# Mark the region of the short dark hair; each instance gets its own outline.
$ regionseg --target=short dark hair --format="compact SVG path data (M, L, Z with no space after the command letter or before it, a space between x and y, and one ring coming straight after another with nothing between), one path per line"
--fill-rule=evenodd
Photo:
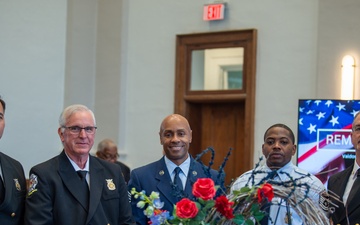
M3 108L3 109L5 113L6 104L4 100L2 98L0 94L0 102Z
M280 127L285 129L289 131L290 135L290 138L294 145L295 143L295 137L293 132L287 125L279 123L275 124L269 127L266 131L264 135L264 141L265 141L267 133L270 129L276 127Z

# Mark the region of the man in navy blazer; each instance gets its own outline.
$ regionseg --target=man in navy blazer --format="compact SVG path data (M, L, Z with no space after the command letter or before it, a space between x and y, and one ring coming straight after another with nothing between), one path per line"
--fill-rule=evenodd
M59 123L58 133L65 149L57 156L45 162L33 167L30 171L30 183L26 201L25 218L25 225L101 225L116 225L135 224L132 216L131 207L128 198L127 187L121 172L121 168L115 164L106 161L89 155L89 151L93 145L96 129L95 118L93 112L85 106L81 105L71 105L65 109L60 116ZM86 175L82 177L80 171Z
M354 118L352 125L351 140L355 150L356 157L353 165L348 167L344 170L331 176L328 181L328 190L333 193L334 193L340 197L331 199L338 207L335 207L335 212L331 216L334 225L340 224L343 225L351 225L360 224L360 189L356 189L355 195L351 196L349 195L354 183L356 179L360 179L358 176L357 172L360 167L360 113L357 113Z
M0 224L13 225L23 225L26 188L26 181L22 165L17 161L10 157L0 152L0 185L3 185L0 188ZM5 126L5 102L0 96L0 139L1 139Z
M192 184L199 178L208 177L204 169L203 165L196 161L189 155L188 151L192 138L192 132L187 119L180 115L176 114L173 114L168 116L162 121L159 132L161 145L163 145L163 150L164 156L159 160L139 168L132 170L129 183L129 191L134 188L138 191L144 190L148 196L153 191L160 193L160 200L165 203L161 210L166 210L172 213L174 204L184 197L192 199ZM136 206L138 199L132 198L131 202L133 214L137 224L146 225L148 220L141 209ZM181 171L179 175L182 183L180 186L185 187L180 189L178 185L175 185L173 181L175 176L174 171L176 167L180 167ZM216 178L218 174L216 170L211 170L211 177L216 183Z

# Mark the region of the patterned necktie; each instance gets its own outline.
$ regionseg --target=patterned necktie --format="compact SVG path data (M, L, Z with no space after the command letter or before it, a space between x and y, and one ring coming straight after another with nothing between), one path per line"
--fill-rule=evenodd
M86 210L88 209L89 201L89 187L86 178L87 171L81 170L80 169L77 173L81 180L81 189L84 190L80 193L82 193L81 200L84 204L86 206Z
M176 167L174 170L175 174L174 178L174 182L173 182L175 186L179 188L179 190L183 190L183 187L182 182L179 176L180 171L181 173L181 169L180 167Z
M0 174L0 203L2 203L4 199L5 195L5 189L2 177L1 176Z
M360 187L360 169L358 169L356 173L357 177L355 180L351 189L349 195L347 199L347 206L349 202L350 204L350 201L354 198L358 191Z

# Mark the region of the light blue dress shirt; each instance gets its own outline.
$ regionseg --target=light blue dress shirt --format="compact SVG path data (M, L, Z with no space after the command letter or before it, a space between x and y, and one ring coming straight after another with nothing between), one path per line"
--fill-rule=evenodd
M186 187L186 183L187 177L189 170L191 160L189 155L188 158L180 165L179 166L181 168L181 172L179 174L179 178L181 179L183 187ZM174 171L176 167L179 167L169 159L165 156L164 158L166 166L171 177L171 180L174 181L175 171Z
M311 198L317 207L317 210L322 210L319 206L319 194L326 189L325 188L322 182L316 177L312 175L306 176L309 173L297 167L291 162L290 162L277 171L278 176L274 178L274 181L289 181L291 177L294 179L299 178L303 178L297 181L297 184L308 184L310 188L310 192L308 193L308 197ZM275 196L272 200L272 204L270 207L270 218L268 224L271 225L275 224L278 225L284 225L288 224L287 211L290 210L292 220L291 223L293 225L300 225L305 224L300 216L296 213L294 209L288 206L287 205L284 199ZM251 170L238 177L234 183L231 188L231 194L234 190L238 190L247 185L252 187L252 183L248 181L252 174L253 170ZM265 171L262 173L256 173L254 179L254 184L258 185L260 181L268 175L268 173L272 171L266 164L255 169L255 171ZM306 190L299 190L302 191Z

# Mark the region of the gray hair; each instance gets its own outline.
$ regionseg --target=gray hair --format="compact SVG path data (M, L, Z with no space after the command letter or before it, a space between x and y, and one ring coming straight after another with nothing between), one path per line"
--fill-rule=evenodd
M76 105L71 105L65 108L61 114L60 113L59 122L59 127L63 129L65 128L63 128L66 124L68 119L73 113L81 111L85 111L90 112L90 113L92 116L94 122L94 126L96 126L96 122L94 113L87 107L85 105L75 104Z

